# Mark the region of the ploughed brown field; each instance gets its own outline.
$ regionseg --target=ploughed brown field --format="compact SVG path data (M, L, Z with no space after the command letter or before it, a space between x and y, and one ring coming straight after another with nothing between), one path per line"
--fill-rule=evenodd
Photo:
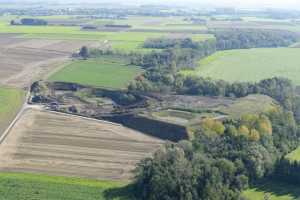
M44 173L54 175L73 176L97 179L118 180L127 180L132 178L132 171L138 162L144 158L148 157L164 143L163 141L113 123L89 119L65 114L39 110L38 109L28 108L14 126L0 147L0 171Z
M22 88L23 87L29 86L32 81L43 78L58 67L68 60L73 52L75 52L83 46L90 46L96 43L92 41L55 40L39 39L30 39L18 38L18 35L12 34L0 34L0 84Z

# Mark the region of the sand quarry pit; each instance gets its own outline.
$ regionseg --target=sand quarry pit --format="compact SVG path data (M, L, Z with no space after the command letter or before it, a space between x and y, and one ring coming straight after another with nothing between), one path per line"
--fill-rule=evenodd
M28 108L24 112L21 117L11 130L5 140L0 146L0 171L13 172L24 172L43 173L53 175L73 176L106 180L127 180L132 178L132 171L141 159L148 157L164 143L163 141L113 123L84 118L60 113L55 113L32 108Z
M76 52L78 50L83 46L91 46L96 45L94 41L53 40L41 39L29 39L19 38L14 34L0 34L0 84L20 88L27 87L34 81L45 77L54 70L70 59L72 53Z

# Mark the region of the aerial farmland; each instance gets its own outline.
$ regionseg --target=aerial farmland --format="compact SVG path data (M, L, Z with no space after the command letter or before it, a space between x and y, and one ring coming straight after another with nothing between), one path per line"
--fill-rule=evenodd
M300 196L299 184L300 156L300 89L299 51L300 37L300 12L295 10L252 9L195 7L174 5L139 5L91 3L64 2L50 3L0 2L0 199L9 200L23 199L48 200L188 200L192 199L207 200L258 200L297 200Z
M41 79L82 84L96 87L116 89L126 89L129 83L144 72L141 67L130 63L130 59L119 56L109 56L86 60L78 60L73 57L73 53L78 53L81 47L115 50L122 53L141 52L145 53L153 50L142 47L147 39L163 37L181 38L190 36L197 41L203 41L213 39L212 34L203 34L204 26L195 27L186 25L186 31L182 31L183 26L177 24L182 22L184 18L156 18L133 17L126 21L115 20L115 24L131 23L134 29L130 31L122 31L115 29L102 28L98 31L87 31L81 30L80 26L88 24L96 25L105 24L106 20L76 19L66 16L44 16L39 17L49 21L49 26L42 27L36 26L14 26L9 23L15 16L1 18L0 31L0 43L2 47L0 53L0 67L1 99L0 119L1 141L1 170L4 174L23 173L43 174L72 177L78 177L110 181L119 181L114 183L114 187L121 185L134 177L133 171L138 163L143 159L148 157L163 145L165 141L125 127L119 124L60 113L54 113L44 110L43 105L33 106L27 104L28 93L32 83ZM104 181L103 185L110 185Z

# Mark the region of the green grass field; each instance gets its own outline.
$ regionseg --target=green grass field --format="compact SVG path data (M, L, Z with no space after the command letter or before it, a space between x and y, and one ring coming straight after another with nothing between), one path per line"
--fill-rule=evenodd
M243 192L243 196L248 200L264 200L265 195L266 196L271 200L298 200L300 197L300 188L294 185L291 185L274 181L270 180L272 181L264 182L263 182Z
M143 43L146 39L151 38L157 38L171 35L167 32L161 32L155 29L151 26L147 27L152 31L132 32L126 32L92 31L82 31L79 26L11 26L8 21L15 18L11 17L0 17L0 33L19 33L21 38L40 38L44 39L83 40L87 40L106 41L110 42L113 48L118 50L125 51L134 51L136 50L141 51L146 51L148 50L143 48ZM185 35L192 38L196 41L201 41L213 38L213 36L209 34L192 34L188 31ZM134 19L131 19L127 21L134 24L135 23L139 24L138 20ZM201 27L192 26L193 29L201 29ZM39 17L46 19L51 17ZM52 16L52 18L58 17L60 16ZM118 24L118 20L116 20L115 24ZM123 23L127 24L125 19Z
M130 51L141 50L145 51L149 49L143 48L143 44L146 39L151 38L158 38L170 35L169 34L156 32L93 32L76 30L72 27L56 27L52 26L50 27L45 27L45 30L32 30L31 31L32 27L23 27L23 30L16 30L11 32L19 33L22 32L25 34L19 37L26 38L35 38L46 39L77 40L88 40L107 41L111 43L113 48L117 50L126 51ZM208 34L190 34L189 36L196 41L202 41L213 38L213 36ZM64 32L64 28L67 28L66 32ZM0 26L0 33L1 31L1 24Z
M222 106L219 108L217 110L230 116L230 118L239 119L244 115L247 114L261 114L262 112L266 112L276 107L276 104L275 104L273 99L267 96L263 95L250 95L245 97L237 99L232 105L226 106Z
M87 24L91 24L101 26L108 24L126 25L130 25L132 30L142 30L140 29L167 32L179 31L182 32L190 33L190 31L204 31L208 29L205 25L193 24L189 21L184 21L185 17L176 16L166 17L144 16L130 16L126 19L92 19L87 16L81 19ZM51 16L40 16L36 18L48 20L61 20L76 19L76 16L56 15ZM32 19L32 16L1 16L0 21L8 22L13 19L23 18L27 17Z
M3 200L131 200L135 199L127 193L129 193L126 188L126 183L117 182L101 181L73 178L59 177L53 176L39 175L16 173L0 173L0 199Z
M296 48L271 48L267 49L248 49L240 50L220 51L209 57L200 61L199 66L195 71L183 71L183 74L187 74L213 78L214 79L223 79L231 82L240 81L258 81L262 79L269 78L277 76L289 78L296 84L300 84L300 61L298 58L300 54L300 49Z
M291 161L300 161L300 147L297 148L297 149L287 155L286 154L286 159L290 160Z
M0 133L8 126L9 122L13 119L20 108L24 99L24 92L20 91L21 90L6 88L1 88L0 86Z
M93 59L76 61L66 66L61 70L56 73L49 78L49 80L54 81L61 81L77 83L87 85L116 89L121 89L126 88L129 83L137 76L143 72L143 71L140 67L131 65L127 65L122 59L107 57Z

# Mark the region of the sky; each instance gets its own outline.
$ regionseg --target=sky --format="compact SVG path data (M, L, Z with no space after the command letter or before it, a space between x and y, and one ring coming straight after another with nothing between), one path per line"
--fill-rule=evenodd
M182 5L187 6L185 5L199 6L208 5L220 7L225 6L232 6L240 8L264 8L269 7L274 8L295 9L300 10L300 0L63 0L65 1L57 0L35 0L38 1L56 1L61 3L62 2L72 2L76 3L79 2L84 3L88 2L97 3L107 3L107 2L111 3L134 4L162 4L178 5ZM30 1L28 0L14 0L19 2L26 1ZM0 2L3 1L9 2L9 0L0 0Z
M164 3L185 5L189 3L197 5L205 5L222 6L226 6L245 7L257 7L255 8L264 7L285 8L297 8L297 6L300 10L300 0L140 0L142 1L137 0L131 0L133 1L137 1L142 2L144 3L148 1Z
M263 7L284 8L290 8L299 10L300 8L300 0L125 0L127 1L121 0L68 0L73 2L80 1L87 2L85 1L96 2L118 2L125 3L125 2L133 4L144 4L161 3L173 5L175 4L180 5L185 5L189 4L196 5L202 5L223 6L231 6L244 8L243 7L259 8Z
M300 0L199 0L202 2L206 2L208 3L213 2L213 4L218 5L225 5L241 7L267 7L286 8L291 8L300 7Z

